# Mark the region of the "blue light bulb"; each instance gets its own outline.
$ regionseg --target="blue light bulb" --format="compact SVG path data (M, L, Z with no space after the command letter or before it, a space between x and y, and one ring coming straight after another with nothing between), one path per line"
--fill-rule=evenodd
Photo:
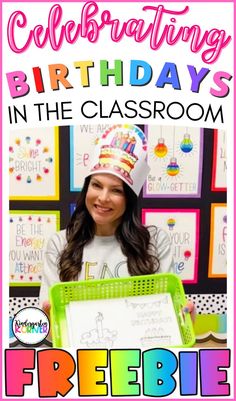
M190 138L190 135L188 134L184 134L184 137L180 145L180 149L185 153L187 153L191 152L193 148L193 144Z

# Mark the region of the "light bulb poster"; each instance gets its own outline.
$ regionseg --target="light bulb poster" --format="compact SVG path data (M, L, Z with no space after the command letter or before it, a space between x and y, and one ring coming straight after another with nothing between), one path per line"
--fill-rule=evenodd
M58 127L43 127L39 128L27 128L19 130L10 131L9 140L9 171L10 193L10 200L55 200L59 199L59 162Z
M212 178L212 191L226 191L227 187L227 143L226 138L227 140L227 134L225 130L214 130L214 146L213 155Z
M148 139L148 162L150 169L144 188L143 193L144 197L176 197L180 198L197 197L201 197L202 170L203 156L203 130L200 128L172 126L149 125L145 128Z
M90 124L86 124L82 125L72 126L70 128L70 191L80 191L82 187L89 163L91 162L91 156L95 147L97 138L110 126L107 124L100 124L96 125Z
M200 209L142 209L142 222L147 225L154 225L168 232L172 247L174 264L174 273L178 275L184 283L197 283L198 279L198 269L199 247L199 231Z
M211 204L211 224L210 239L209 262L209 266L208 273L209 277L214 278L219 278L227 276L227 209L226 204Z
M41 281L44 259L44 255L48 239L57 231L60 229L60 211L32 211L14 210L10 211L9 220L10 246L9 253L10 275L9 280L11 284L18 285L24 283L24 285L39 285Z

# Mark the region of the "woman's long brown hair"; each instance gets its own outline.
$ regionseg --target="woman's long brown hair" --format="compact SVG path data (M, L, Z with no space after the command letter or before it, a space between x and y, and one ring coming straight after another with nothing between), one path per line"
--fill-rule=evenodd
M126 199L126 210L122 218L122 220L115 233L115 236L120 244L122 252L127 258L127 262L128 270L130 275L140 275L151 274L157 271L159 267L159 262L154 247L150 242L150 234L148 229L142 225L138 216L137 197L133 191L123 182ZM84 185L77 201L76 208L66 229L67 244L60 257L59 262L59 276L61 281L72 281L78 279L78 274L82 268L83 248L87 243L91 242L95 234L95 224L86 207L85 202L86 195L91 177L90 176L85 179Z

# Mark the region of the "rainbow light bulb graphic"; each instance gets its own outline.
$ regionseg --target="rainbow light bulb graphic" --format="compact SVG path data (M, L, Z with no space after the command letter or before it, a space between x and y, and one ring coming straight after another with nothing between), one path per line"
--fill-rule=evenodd
M175 219L171 218L170 217L167 221L167 224L169 228L169 230L173 230L174 227L176 222Z
M154 152L157 157L161 158L165 157L168 151L168 149L163 138L159 138L158 140L158 144L156 146L155 145Z
M190 138L190 135L188 134L184 134L184 137L180 145L180 149L185 153L187 153L191 152L193 148L193 144Z
M166 170L168 175L173 177L174 176L175 176L179 173L180 169L178 164L177 163L177 159L174 157L173 156L170 160L170 162L168 166L167 165L167 170Z

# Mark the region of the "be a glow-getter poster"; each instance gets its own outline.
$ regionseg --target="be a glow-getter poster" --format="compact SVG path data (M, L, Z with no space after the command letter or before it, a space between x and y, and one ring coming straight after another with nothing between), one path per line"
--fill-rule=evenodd
M147 0L143 1L1 1L2 33L2 230L2 341L2 369L1 399L107 399L168 398L177 400L192 399L234 399L234 299L233 210L234 184L233 180L234 132L233 109L234 1L160 1ZM9 174L15 174L13 182L13 198L21 200L18 210L27 210L27 196L42 201L42 210L51 210L50 201L59 199L60 173L57 168L58 149L55 149L55 128L66 126L76 127L73 132L81 131L80 125L95 125L134 124L164 127L157 130L160 140L166 127L172 127L168 147L168 159L164 167L168 186L176 172L182 172L176 145L175 127L186 127L183 137L188 141L192 131L200 132L204 128L224 132L227 137L228 230L227 245L228 264L227 277L228 311L227 347L200 347L194 348L108 349L79 350L73 349L34 347L31 341L28 346L13 348L9 346L8 330L9 298ZM200 186L201 163L201 145L194 154L188 157L189 148L182 148L182 166L189 166L192 160L196 160L197 177L193 188L189 186L193 177L185 178L185 187L172 183L170 188L183 188L186 198L192 193L199 196L204 187ZM48 136L40 143L36 134L29 135L30 130L43 130ZM31 183L36 182L38 188L49 177L48 185L36 194ZM22 143L16 134L25 132L23 150L15 155ZM70 182L75 191L80 187L79 182ZM8 151L12 137L14 142L10 152ZM34 150L29 146L34 137ZM160 174L152 174L157 180ZM47 196L47 186L51 192Z

